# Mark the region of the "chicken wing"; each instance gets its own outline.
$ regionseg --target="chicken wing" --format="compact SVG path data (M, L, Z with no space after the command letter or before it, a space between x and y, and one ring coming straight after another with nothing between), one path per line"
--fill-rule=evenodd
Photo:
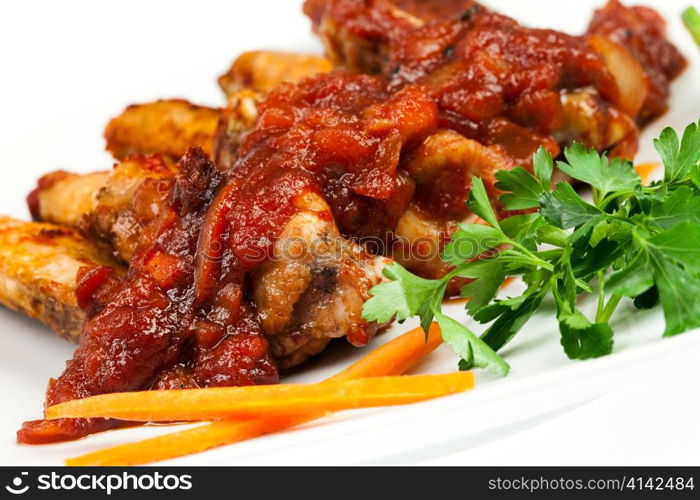
M195 105L181 99L159 100L152 103L132 105L126 108L124 112L110 121L105 130L106 148L117 159L121 160L134 153L151 154L158 153L178 160L189 146L198 146L210 154L212 148L214 135L218 125L220 114L218 109Z
M641 7L625 7L614 0L596 14L587 34L577 37L553 31L527 28L474 2L455 0L431 6L434 2L337 0L307 0L306 10L326 47L327 56L336 64L352 71L383 74L395 88L417 83L426 85L440 106L441 125L488 145L499 142L501 137L493 137L494 124L505 119L520 127L525 136L533 130L545 141L555 142L558 137L566 144L573 139L601 151L608 150L617 155L631 157L637 150L638 123L644 124L665 110L669 84L685 66L685 58L665 39L663 22L655 12ZM581 99L572 100L571 95L593 94L593 108L583 108ZM511 126L510 144L519 144L524 136Z
M271 339L273 354L282 369L295 366L321 351L332 338L342 337L370 339L379 327L361 319L362 304L368 297L368 290L382 279L381 268L387 259L370 255L360 246L342 237L329 214L329 207L322 198L309 193L299 201L300 213L287 223L274 248L274 257L257 271L252 280L253 298L265 332ZM144 228L156 218L178 170L174 165L158 156L132 155L110 172L103 186L98 186L89 198L96 201L85 211L86 204L71 205L75 212L63 207L64 221L72 220L83 235L100 246L108 248L122 261L129 262L142 239ZM62 173L48 174L54 182L41 181L33 196L44 210L38 213L39 217L60 211L53 203L69 196L77 184L83 192L92 182L91 174L84 176ZM41 186L47 187L48 192L42 191ZM79 185L82 178L86 185Z
M469 212L466 203L474 175L482 179L496 209L500 211L497 201L500 192L495 187L497 171L513 168L515 164L512 158L501 145L486 146L450 130L439 130L402 159L402 167L416 183L415 193L411 204L399 219L394 232L396 238L392 246L392 257L411 271L427 279L439 279L451 270L451 266L440 258L441 253L460 223L474 222L476 217ZM447 296L457 293L465 281L457 278L448 286Z
M332 70L332 63L323 57L268 51L245 52L236 59L227 73L219 77L219 83L227 96L227 107L222 116L221 110L193 104L183 99L160 100L152 103L132 105L126 108L124 112L110 121L105 130L106 148L119 161L131 154L159 154L178 160L189 146L198 146L211 155L216 148L215 157L230 165L232 161L228 156L235 153L241 135L252 128L257 116L255 107L270 90L281 82L294 82L311 75Z
M257 106L273 88L282 83L293 83L307 77L331 71L333 66L330 60L322 57L290 53L266 51L254 51L241 54L234 62L228 72L221 76L218 81L227 98L227 105L222 114L215 138L213 156L216 164L223 168L229 168L234 164L238 148L246 134L254 128L258 115Z
M225 94L229 97L244 89L266 94L279 84L285 82L296 82L304 78L315 74L327 72L333 70L333 65L331 61L323 57L302 54L267 51L250 51L242 54L235 60L229 70L218 78L218 83Z
M67 339L77 342L85 314L78 305L76 292L79 270L87 271L104 266L116 269L120 268L111 258L72 229L47 223L23 222L7 217L0 217L0 302L7 307L42 322Z
M342 237L329 214L331 209L321 197L313 193L307 193L296 202L301 210L286 225L275 244L272 257L257 270L252 280L253 300L272 347L272 353L281 369L296 366L324 349L331 339L345 337L352 343L364 346L381 326L362 319L362 305L369 297L369 290L382 281L381 269L390 260L370 255L360 246Z
M84 174L77 174L64 171L56 171L43 176L37 181L37 186L27 197L28 206L34 220L47 222L72 227L77 227L83 215L93 211L97 204L97 198L101 189L106 183L111 173L106 171Z
M168 191L176 170L175 166L168 158L157 155L134 154L115 166L113 170L91 174L71 174L61 171L48 174L40 179L37 186L27 198L34 219L68 226L80 231L84 237L114 253L115 257L127 263L135 251L144 226L157 216L160 203Z

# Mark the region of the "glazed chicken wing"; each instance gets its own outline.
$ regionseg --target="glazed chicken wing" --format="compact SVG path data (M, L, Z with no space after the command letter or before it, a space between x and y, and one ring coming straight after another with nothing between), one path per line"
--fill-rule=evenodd
M42 176L37 183L37 187L27 196L27 203L31 214L34 220L47 222L72 227L77 227L83 215L94 210L97 204L97 198L100 191L106 183L110 175L107 171L84 174L76 174L63 171L56 171Z
M128 262L139 243L139 239L146 224L157 216L159 208L171 185L176 169L174 165L168 158L157 155L134 154L115 166L112 171L89 174L71 174L61 171L48 174L42 177L28 198L28 203L34 219L68 226L79 230L87 238L112 252L117 259Z
M0 303L10 308L42 322L67 339L77 341L85 315L79 306L76 293L78 274L107 266L118 271L119 266L107 255L72 229L47 223L23 222L7 217L0 217Z
M362 305L369 297L369 290L382 281L381 270L389 259L370 255L360 246L342 237L329 214L330 208L323 198L313 193L308 193L297 201L300 211L285 226L274 246L271 259L260 266L252 278L252 296L266 333L272 345L272 352L280 368L295 366L323 350L332 338L346 337L352 344L365 345L381 326L362 319Z
M428 87L441 107L441 125L486 144L498 142L507 147L521 140L521 136L494 137L492 132L494 120L506 119L537 132L545 140L579 141L601 151L612 149L614 154L630 157L636 152L637 122L644 123L665 110L669 83L684 68L685 60L665 38L663 22L649 9L624 7L616 0L597 13L586 36L574 37L553 31L525 28L508 18L471 1L448 1L439 8L430 7L434 2L371 0L307 0L306 9L325 45L328 56L336 64L354 71L384 74L392 86L421 83ZM571 95L594 95L592 110L571 103Z
M309 192L299 203L300 212L286 224L274 248L274 257L257 271L252 279L253 301L262 320L262 326L272 342L273 354L282 368L295 366L321 351L333 337L363 338L365 343L376 332L377 326L361 319L362 304L368 297L368 290L381 280L381 268L387 259L370 255L361 247L340 235L324 199ZM75 204L73 212L65 210L64 223L69 223L102 248L110 248L116 257L128 263L140 244L144 229L157 217L175 178L177 167L158 156L132 155L106 175L106 180L89 198L96 201L85 210L86 204ZM41 218L56 212L55 200L68 197L71 191L84 180L83 190L92 183L92 174L81 176L60 173L46 175L31 196L41 207L37 214Z
M218 78L218 82L227 97L235 94L241 90L247 89L264 94L268 93L279 84L285 82L297 82L306 77L331 71L333 67L331 61L323 57L302 54L268 51L250 51L242 54L235 60L229 70Z
M106 148L117 159L121 160L134 153L149 154L157 153L178 160L189 146L198 146L207 152L211 152L215 133L218 125L220 114L218 109L195 105L181 99L168 99L145 104L138 104L127 107L122 114L112 119L107 126L104 133Z
M219 83L227 98L227 105L222 115L222 110L193 104L181 99L160 100L152 103L131 105L121 114L110 121L105 130L106 148L116 159L121 160L132 154L158 154L177 161L189 146L198 146L227 165L233 164L230 156L240 142L243 134L253 128L257 114L255 107L269 91L282 82L295 82L318 73L327 72L333 68L331 62L323 57L270 51L245 52L235 60L228 72L219 78Z
M223 168L228 168L235 164L238 149L246 134L254 128L258 117L257 105L264 100L265 94L261 92L246 88L234 92L228 96L228 103L222 114L214 140L213 153L216 164Z

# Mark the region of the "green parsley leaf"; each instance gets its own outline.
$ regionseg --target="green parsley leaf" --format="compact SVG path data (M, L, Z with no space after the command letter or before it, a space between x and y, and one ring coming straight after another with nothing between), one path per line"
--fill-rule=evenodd
M654 286L654 278L653 271L649 263L648 256L645 250L640 250L626 267L615 273L605 280L605 289L610 293L633 298L642 294Z
M498 219L494 211L482 180L478 177L472 178L472 187L469 196L469 207L471 211L485 221L490 225L495 228L499 227Z
M505 278L505 272L503 264L497 260L479 262L460 273L461 277L474 279L473 281L462 288L460 292L461 297L470 299L466 305L468 313L472 316L480 309L490 303L494 298L498 292Z
M507 192L500 197L501 202L507 210L521 210L539 207L539 198L544 190L536 178L522 167L516 167L511 170L505 171L500 171L496 173L497 182L495 185L498 189Z
M605 238L594 247L589 245L585 247L585 251L577 254L571 261L572 268L575 275L582 279L587 280L600 271L607 270L613 263L624 255L626 247L615 241Z
M444 249L441 256L443 260L456 266L462 265L461 264L483 254L488 250L492 249L504 242L503 234L500 229L495 228L481 224L459 224L460 229L452 235L451 242Z
M700 224L700 199L690 187L683 185L674 190L664 199L659 202L653 203L649 214L653 223L664 229L668 229L681 222L690 221Z
M543 298L543 293L536 293L528 295L523 295L516 300L506 301L499 301L492 305L481 309L474 317L477 321L484 322L481 320L492 319L495 314L497 318L485 332L482 336L483 341L496 351L497 351L507 344L520 330L540 306Z
M567 245L569 236L568 232L553 225L543 223L545 222L543 218L541 218L542 224L536 228L536 236L539 242L562 248Z
M371 297L363 304L363 317L370 321L375 321L381 324L390 321L394 318L400 322L417 314L425 304L430 302L442 283L436 280L427 280L414 275L397 263L392 263L384 267L383 274L392 281L386 282L373 287L369 293Z
M597 208L584 201L574 190L568 183L558 183L554 192L546 192L541 195L540 202L541 207L540 212L546 221L562 229L567 229L580 226L591 220L599 217L602 212Z
M700 188L700 165L695 165L697 166L692 167L689 176L691 181L692 181L696 188Z
M700 12L698 12L696 8L692 7L688 7L682 14L682 18L685 25L688 30L699 47L700 45Z
M692 168L698 165L700 158L700 123L693 123L686 128L680 142L677 134L674 129L668 128L664 129L659 138L654 141L654 146L661 157L665 168L665 183L670 183L683 181L689 176Z
M645 240L648 247L651 247L666 259L670 259L683 266L686 270L694 272L700 272L700 225L687 221L676 225L670 229Z
M597 246L600 242L613 234L621 228L619 224L607 219L603 219L595 225L593 229L589 240L589 244L593 247Z
M599 357L611 353L613 345L613 329L606 323L591 323L579 310L573 310L559 317L559 325L561 336L561 343L567 355L570 359L584 360Z
M486 368L492 371L498 375L505 376L510 371L510 366L485 343L465 326L451 318L441 313L436 312L435 317L441 329L443 339L464 362L459 364L461 369L469 369L473 367Z
M540 147L534 155L533 163L535 176L539 179L542 190L550 190L551 179L553 171L553 160L550 154L544 147Z
M636 235L642 247L627 266L607 280L607 289L619 295L638 297L656 285L664 313L666 323L665 336L674 335L693 328L700 327L700 309L696 299L700 294L700 225L687 220L666 231L652 236L644 235Z
M547 223L543 219L538 213L531 213L512 216L500 221L501 228L507 237L518 242L525 247L533 250L537 248L538 229Z
M632 192L637 185L641 184L641 179L634 169L632 163L626 160L616 158L611 161L604 154L600 155L593 149L587 149L581 145L577 143L564 150L567 162L558 162L557 166L563 172L573 178L586 183L597 189L600 193L601 199L613 191L622 192Z
M700 297L700 278L696 275L686 271L674 263L665 259L657 251L650 251L650 261L654 271L655 280L663 310L666 323L664 336L672 336L690 329L700 327L700 307L698 307L697 297Z
M651 308L660 302L665 316L667 337L700 326L700 281L700 123L690 125L680 139L670 128L654 143L665 164L665 179L644 187L628 161L612 159L576 144L565 151L566 161L557 163L562 172L593 187L593 205L584 200L569 184L561 183L550 189L554 161L544 149L539 149L533 160L535 176L520 168L496 174L497 187L506 192L501 201L509 210L539 210L498 220L481 179L474 178L468 207L489 225L461 225L441 256L454 269L440 280L424 280L393 263L384 270L389 281L373 288L363 310L364 318L381 322L418 316L425 330L435 318L441 326L444 339L460 357L459 369L484 367L505 375L509 367L497 354L522 328L550 294L555 300L563 350L571 359L588 359L611 353L613 346L613 330L608 322L623 297L629 297L637 308ZM486 328L481 338L464 325L442 313L442 297L454 277L471 279L460 294L470 299L465 312ZM520 295L503 300L496 299L501 284L510 276L521 276L528 288ZM582 295L597 292L596 321L587 319L577 307ZM498 253L490 256L489 251L498 248Z

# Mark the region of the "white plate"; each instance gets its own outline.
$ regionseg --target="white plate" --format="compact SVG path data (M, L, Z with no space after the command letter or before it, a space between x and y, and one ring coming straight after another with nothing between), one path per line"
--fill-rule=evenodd
M696 385L699 379L700 333L662 340L663 320L659 312L637 312L627 305L615 317L615 354L590 362L569 362L562 350L551 310L541 311L503 352L513 369L503 380L478 372L478 388L470 393L405 407L338 414L328 421L170 462L181 464L602 464L700 464L700 413ZM137 2L128 0L115 12L93 2L72 2L70 9L51 2L25 2L0 16L15 21L0 31L0 46L10 47L0 88L0 159L2 170L0 213L27 218L24 197L40 174L60 167L80 172L108 168L112 162L102 150L101 131L105 121L128 103L182 95L196 102L215 104L221 102L213 80L240 51L265 47L318 53L320 48L294 1L205 2L183 8L175 2ZM3 309L0 314L3 347L0 351L0 464L60 464L62 459L113 444L171 431L172 427L113 431L71 443L39 447L16 446L13 434L23 420L39 417L47 379L60 373L73 347L54 336L44 327ZM690 59L690 69L674 84L671 111L643 133L638 161L656 161L651 141L666 124L680 129L700 116L700 54L677 19L686 1L651 2L668 18L671 38ZM594 9L604 1L500 1L491 4L527 24L581 33ZM289 380L314 381L338 371L364 353L341 345ZM456 361L448 348L442 348L415 371L431 373L454 370ZM416 324L396 326L372 344L377 346ZM447 310L460 318L460 305Z

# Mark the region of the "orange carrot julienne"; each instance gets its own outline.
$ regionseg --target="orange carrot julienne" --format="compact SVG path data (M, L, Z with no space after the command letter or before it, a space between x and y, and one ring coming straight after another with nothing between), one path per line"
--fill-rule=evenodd
M403 334L384 345L371 351L355 363L327 380L346 380L380 376L402 375L443 343L440 329L437 323L432 323L427 336L422 328L417 328Z
M461 392L473 387L473 374L469 372L458 372L442 375L428 375L373 377L354 380L336 380L315 384L287 384L260 386L210 388L169 391L149 391L106 394L65 402L46 409L46 418L110 418L135 421L187 421L271 417L407 404Z
M213 422L184 430L169 433L134 442L122 444L65 460L65 465L72 466L129 466L146 464L194 454L292 428L312 420L323 417L323 415L305 415L258 419Z
M322 417L322 413L295 416L246 420L239 420L215 422L130 443L118 445L66 460L66 466L117 466L138 465L171 459L204 451L291 428ZM334 376L328 380L342 380L385 375L398 375L404 373L443 343L438 325L432 323L427 340L421 327L414 329L373 350L354 364Z

